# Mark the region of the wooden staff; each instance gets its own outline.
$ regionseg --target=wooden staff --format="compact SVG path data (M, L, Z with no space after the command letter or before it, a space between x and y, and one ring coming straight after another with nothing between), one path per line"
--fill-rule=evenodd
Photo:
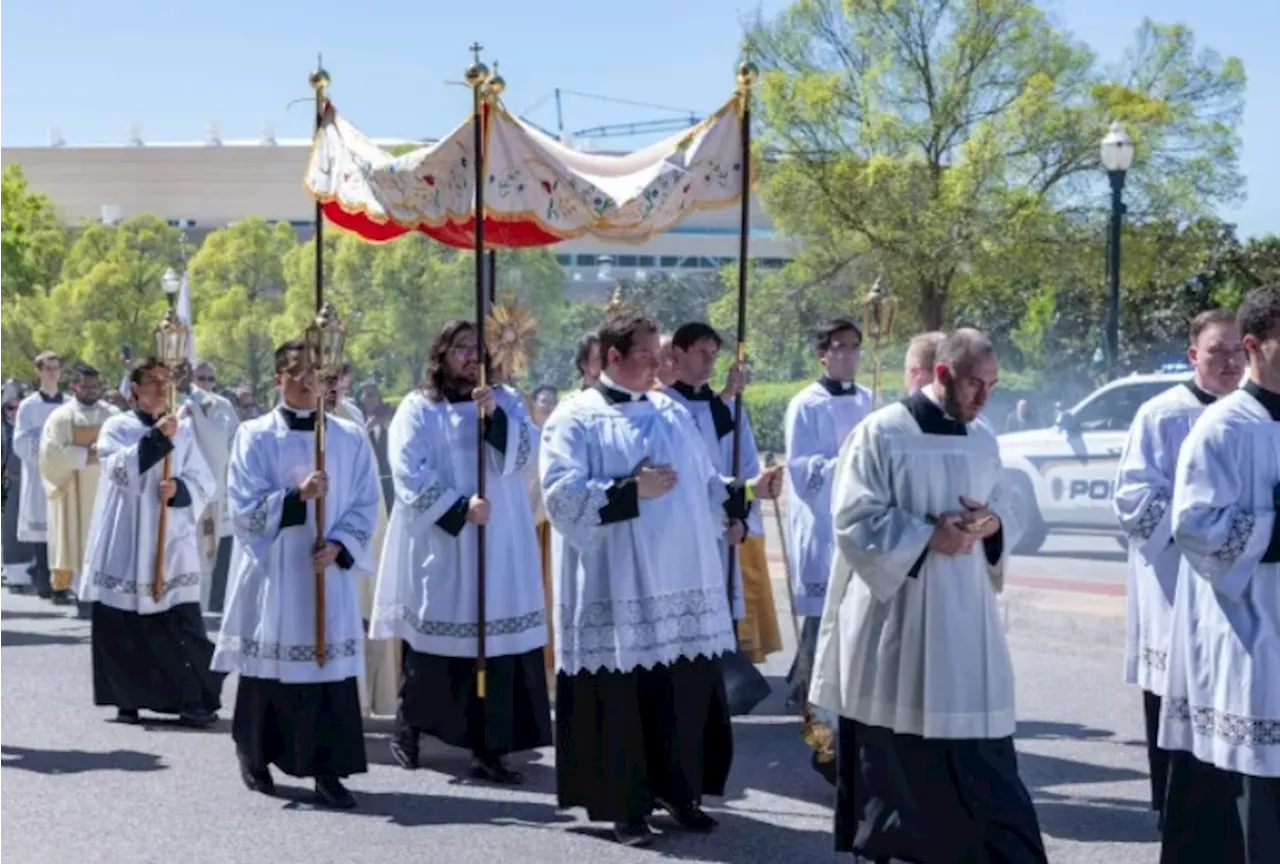
M165 555L167 532L168 502L162 500L159 511L152 588L152 601L158 604L165 590ZM168 335L168 328L172 326L181 326L171 308L162 325L161 348L162 359L170 370L182 358L169 356L172 341ZM175 416L177 411L177 397L176 390L171 379L169 386L166 416ZM172 479L172 446L163 458L162 481L166 482Z
M486 288L485 281L484 192L484 106L489 70L480 60L481 45L477 42L470 46L474 56L473 64L466 70L465 80L473 88L473 180L475 189L474 210L474 250L475 268L474 307L479 387L487 387L485 337ZM486 533L484 524L476 524L477 612L476 694L481 701L487 697L486 662ZM476 458L477 462L477 497L485 497L485 442L486 420L477 410ZM478 741L485 741L485 713L482 709L479 715Z
M326 616L326 576L324 567L316 566L314 572L315 619L315 654L318 667L323 668L327 659ZM315 440L314 453L315 471L320 472L325 470L326 426L325 408L327 381L317 381L317 401L315 413ZM317 197L315 204L315 310L318 318L324 305L323 286L323 205ZM318 137L324 122L326 99L325 92L330 81L328 73L324 70L318 57L317 67L308 79L315 93L315 132ZM315 499L314 513L317 551L325 545L326 492ZM323 355L325 346L322 333L314 352ZM315 356L308 360L323 367L323 356ZM317 368L316 375L321 375L324 368Z
M742 185L740 208L740 226L738 284L738 303L736 361L741 372L746 357L746 313L749 255L751 160L750 124L751 88L758 77L758 71L754 64L744 61L739 67L737 74L739 88ZM735 483L740 482L742 441L743 387L740 383L734 402L734 424L732 446L731 468ZM734 576L737 557L737 547L728 545L728 579L730 608L734 603L735 583Z

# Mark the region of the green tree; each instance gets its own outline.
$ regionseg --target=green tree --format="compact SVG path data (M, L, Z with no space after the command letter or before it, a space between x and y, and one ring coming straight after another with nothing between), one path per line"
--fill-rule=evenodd
M0 183L0 250L3 270L2 293L5 303L14 297L39 292L48 293L56 284L69 241L67 229L59 220L52 201L46 195L30 191L21 166L15 162L4 168Z
M1033 256L1065 213L1086 219L1106 196L1098 164L1098 142L1111 118L1124 122L1139 146L1128 189L1131 220L1176 219L1199 215L1238 195L1242 184L1235 156L1245 74L1240 61L1199 49L1187 28L1143 22L1134 46L1118 69L1102 70L1090 50L1051 25L1042 11L1027 0L798 0L774 20L757 19L746 36L764 72L759 90L760 147L779 156L768 165L763 186L765 205L780 229L805 241L802 257L815 259L814 271L838 271L842 263L865 257L891 279L923 328L940 328L948 318L949 301L978 261L1006 249Z
M161 282L166 267L180 266L185 252L179 231L157 217L146 215L130 219L118 226L91 225L81 233L68 252L62 271L62 280L50 293L34 335L38 344L56 350L65 358L82 359L96 366L108 380L118 379L125 371L119 357L120 346L131 345L139 355L153 351L153 329L168 308Z
M598 331L604 316L604 304L592 301L570 301L563 304L558 325L555 329L543 329L540 322L539 333L542 347L530 370L529 383L533 387L545 384L563 391L578 386L578 373L575 365L577 346L581 339L587 335Z
M709 306L725 292L725 283L719 273L700 273L676 275L660 271L641 279L625 278L619 279L616 290L618 297L656 319L663 332L670 333L683 324L698 321L707 322ZM731 339L736 330L736 323L728 332ZM736 305L736 291L729 292Z
M216 364L224 380L240 379L248 383L257 397L267 392L274 372L272 326L285 307L284 259L299 245L291 226L280 222L273 228L256 216L210 234L189 264L197 352L200 359Z

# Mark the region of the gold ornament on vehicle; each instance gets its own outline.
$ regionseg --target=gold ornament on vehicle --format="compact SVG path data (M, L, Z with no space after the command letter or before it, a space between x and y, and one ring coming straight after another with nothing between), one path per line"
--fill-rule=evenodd
M529 308L521 304L510 294L504 294L499 302L491 308L486 321L486 343L492 365L506 377L521 375L527 371L540 346L537 334L537 320Z

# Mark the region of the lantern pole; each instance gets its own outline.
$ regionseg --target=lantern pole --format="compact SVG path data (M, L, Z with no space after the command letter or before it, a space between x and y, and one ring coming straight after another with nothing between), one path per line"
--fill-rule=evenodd
M746 358L746 326L747 290L749 274L749 250L751 171L751 89L758 78L758 70L754 63L744 60L737 69L741 146L739 163L741 167L742 187L740 206L740 229L738 263L738 309L736 339L736 362L742 372ZM731 468L735 483L741 480L743 395L744 386L740 386L734 400L734 423L732 445ZM737 560L737 548L729 544L727 549L729 605L733 607L735 588L734 576Z
M166 417L175 417L177 412L177 395L172 376L175 366L186 358L186 328L178 318L174 309L170 292L170 308L154 332L158 357L165 366L171 377L168 385ZM165 558L167 535L168 502L161 502L158 517L155 556L151 591L153 602L158 603L164 594L166 573ZM163 458L162 481L166 482L172 479L172 448Z
M325 568L317 566L314 571L315 657L318 667L323 668L327 659ZM318 326L324 307L323 254L324 250L323 233L324 218L322 202L317 198L314 211L315 225L315 308ZM326 463L325 404L327 381L317 381L317 402L315 413L314 465L317 472L323 471ZM331 80L318 55L317 66L308 78L315 95L315 133L318 138L324 124L327 102L326 90ZM316 550L322 548L325 541L325 493L314 500ZM323 373L325 344L322 330L317 345L308 346L308 360L317 375Z
M474 247L474 309L479 388L487 386L487 355L485 341L485 308L486 304L484 214L484 121L486 90L490 71L480 60L481 45L477 42L471 46L474 61L465 71L465 80L473 90L473 119ZM483 701L487 697L486 676L486 533L484 524L476 524L477 615L476 696ZM485 417L477 410L477 437L476 442L477 478L476 495L482 499L485 494ZM479 728L476 741L485 741L485 710L479 712Z

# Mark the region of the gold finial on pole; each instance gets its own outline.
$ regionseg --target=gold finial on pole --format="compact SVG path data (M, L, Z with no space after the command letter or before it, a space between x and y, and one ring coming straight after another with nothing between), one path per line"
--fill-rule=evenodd
M476 42L469 49L473 54L473 63L469 66L464 74L464 79L469 86L476 88L483 86L489 77L489 69L480 61L480 52L484 49L480 43Z
M487 79L484 86L485 98L491 102L497 101L505 90L506 85L504 80L498 72L499 63L496 59L493 65L492 72Z
M737 78L738 86L740 91L749 91L757 82L759 78L759 70L755 63L745 58L739 65L737 69Z
M322 96L329 86L331 80L328 72L323 68L321 55L318 54L316 67L309 76L309 81L310 85L316 92L318 96Z

